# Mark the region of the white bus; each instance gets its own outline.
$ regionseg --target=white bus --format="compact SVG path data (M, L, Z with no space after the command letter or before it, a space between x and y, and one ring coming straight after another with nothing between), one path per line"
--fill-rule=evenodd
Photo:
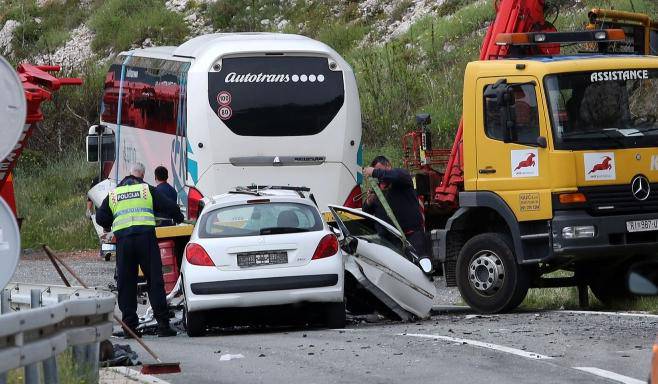
M360 195L362 157L360 108L355 76L350 66L332 49L323 43L298 35L263 33L231 33L199 36L177 47L158 47L122 52L111 66L106 78L102 100L101 129L90 127L88 139L88 159L96 162L99 138L110 153L102 156L102 177L119 180L127 174L131 162L139 161L147 166L146 182L154 183L153 170L161 164L170 170L170 181L178 192L179 203L187 209L188 218L196 219L200 199L222 193L237 186L253 185L308 186L323 211L329 203L357 207L354 197ZM105 138L96 136L102 130Z

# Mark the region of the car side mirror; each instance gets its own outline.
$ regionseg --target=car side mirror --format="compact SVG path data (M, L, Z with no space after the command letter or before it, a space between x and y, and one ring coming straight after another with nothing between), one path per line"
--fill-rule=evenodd
M431 272L432 270L432 263L429 258L423 258L419 260L419 265L422 271L427 274Z
M646 296L658 296L658 261L650 261L636 264L631 267L629 272L627 284L630 292L637 295Z

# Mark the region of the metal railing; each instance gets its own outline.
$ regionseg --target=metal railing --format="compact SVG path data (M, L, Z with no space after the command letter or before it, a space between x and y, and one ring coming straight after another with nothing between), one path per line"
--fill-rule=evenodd
M112 317L115 305L115 296L107 291L77 287L15 283L10 283L0 294L0 384L6 384L8 371L24 367L24 380L26 384L41 383L41 372L39 364L43 366L43 382L47 384L52 383L59 383L57 357L72 346L72 361L79 376L86 382L97 383L98 379L100 341L108 339L112 331Z

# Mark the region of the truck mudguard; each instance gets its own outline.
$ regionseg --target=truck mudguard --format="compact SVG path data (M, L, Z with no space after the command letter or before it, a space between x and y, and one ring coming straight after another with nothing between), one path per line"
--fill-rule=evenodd
M460 219L473 209L484 207L492 209L500 215L507 225L513 242L514 250L517 260L520 264L525 259L523 245L521 240L519 224L514 214L505 201L493 192L485 191L479 191L475 192L459 192L460 209L455 212L446 223L445 230L439 233L439 260L445 260L446 254L446 237L450 230L461 229L457 227L468 228L468 224L464 226L460 223Z

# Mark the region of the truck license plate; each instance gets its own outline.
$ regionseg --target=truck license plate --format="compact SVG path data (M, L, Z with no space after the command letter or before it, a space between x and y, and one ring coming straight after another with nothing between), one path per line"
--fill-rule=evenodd
M650 220L644 220L630 221L626 222L628 232L635 232L654 231L658 230L658 219L652 219Z

